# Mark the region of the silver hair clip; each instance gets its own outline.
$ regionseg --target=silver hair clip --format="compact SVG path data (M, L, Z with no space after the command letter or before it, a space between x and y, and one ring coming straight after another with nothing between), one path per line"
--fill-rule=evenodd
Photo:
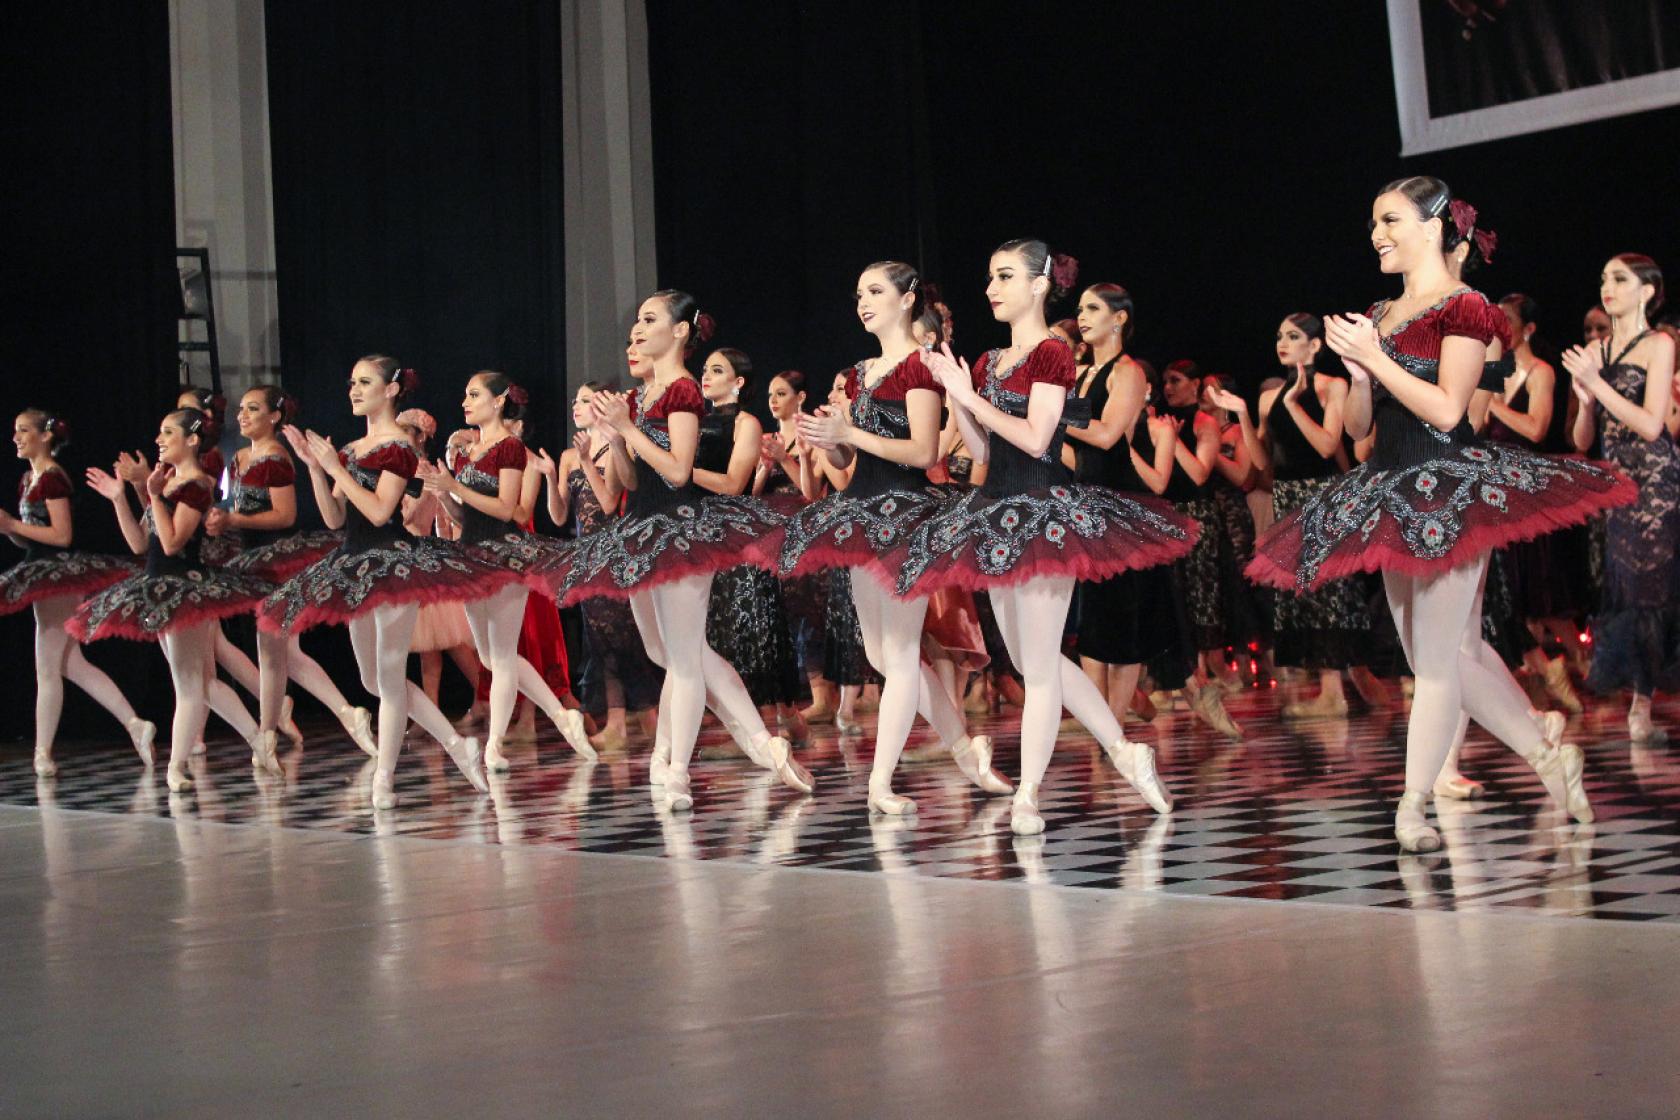
M1042 275L1047 277L1051 276L1054 260L1053 253L1048 252L1043 267Z

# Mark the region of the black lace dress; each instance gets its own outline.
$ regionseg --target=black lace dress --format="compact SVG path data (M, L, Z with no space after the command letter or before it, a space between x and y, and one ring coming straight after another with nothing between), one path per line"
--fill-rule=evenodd
M1314 671L1368 664L1372 637L1370 590L1364 580L1352 579L1333 583L1317 590L1304 592L1294 587L1279 589L1273 600L1274 661L1280 666ZM1287 385L1276 396L1267 415L1267 430L1273 474L1273 507L1278 522L1327 491L1341 474L1335 459L1322 457L1301 431L1283 401ZM1323 404L1310 387L1300 397L1302 408L1315 423L1324 423Z
M1175 460L1164 497L1199 526L1196 542L1190 553L1176 563L1181 591L1191 623L1193 640L1198 650L1222 649L1228 644L1219 559L1223 526L1213 487L1213 475L1204 483L1196 484ZM1193 454L1197 439L1195 427L1201 412L1196 404L1164 410L1179 422L1181 438Z
M777 575L756 565L741 565L719 572L713 579L707 617L707 640L715 652L736 669L755 705L795 704L808 694L799 672ZM734 429L740 407L731 405L712 410L702 421L695 460L695 469L726 473L734 447Z
M1173 565L1159 565L1148 568L1122 572L1105 580L1082 581L1077 585L1078 617L1075 646L1079 655L1108 665L1145 664L1152 679L1165 688L1178 687L1193 671L1195 656L1188 616L1176 586ZM1107 450L1073 440L1076 482L1132 495L1152 496L1132 461L1132 446L1152 461L1155 448L1147 430L1147 420L1140 409L1133 431ZM1090 374L1083 391L1093 417L1101 417L1109 399L1108 381L1113 362Z
M664 672L649 659L627 600L614 597L593 597L577 604L581 622L581 655L573 663L573 691L585 709L598 718L606 714L609 704L609 682L616 682L622 690L625 708L635 711L657 706ZM574 535L579 538L606 528L616 515L604 510L581 467L573 467L566 479ZM604 445L593 458L597 469L603 469L611 448Z
M1638 483L1638 498L1631 504L1610 511L1606 518L1604 603L1593 621L1593 661L1588 683L1597 692L1629 687L1644 695L1680 687L1680 452L1665 430L1654 440L1644 440L1595 401L1593 406L1603 454ZM1643 334L1630 341L1612 360L1607 347L1602 377L1618 394L1635 403L1643 403L1648 371L1625 361L1627 354L1642 340Z

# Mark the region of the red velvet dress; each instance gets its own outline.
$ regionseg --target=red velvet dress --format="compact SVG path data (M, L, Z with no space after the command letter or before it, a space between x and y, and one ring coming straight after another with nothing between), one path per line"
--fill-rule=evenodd
M201 520L191 539L173 556L165 553L154 529L151 533L143 571L108 587L83 603L67 624L67 630L81 642L114 637L154 641L162 634L252 611L272 589L272 585L255 578L205 566L198 555L205 534ZM171 516L180 503L203 512L211 507L215 488L208 478L186 482L163 497ZM151 509L146 510L145 521L151 527Z
M346 502L344 539L335 550L288 580L263 602L258 623L264 630L298 632L323 623L342 623L381 606L450 601L470 601L492 593L517 578L514 573L474 557L456 543L434 537L410 537L397 514L378 527L367 520L352 502ZM416 473L418 458L407 440L387 440L355 456L341 449L340 459L359 486L375 491L383 473L393 474L406 482Z
M634 592L700 573L716 572L754 561L766 550L754 543L778 530L783 519L755 499L731 495L710 495L691 481L675 488L643 460L635 461L637 487L628 493L625 515L576 541L567 556L548 573L562 603L568 604L596 596L627 597ZM669 417L683 411L702 419L706 410L697 382L687 377L672 382L645 412L641 407L641 389L631 391L629 404L632 421L649 440L669 451Z
M1262 535L1246 573L1256 581L1287 589L1309 589L1361 572L1392 570L1420 576L1446 571L1508 544L1582 522L1594 512L1632 502L1638 491L1628 478L1606 464L1542 455L1519 446L1482 441L1464 419L1449 433L1423 422L1377 383L1371 386L1376 440L1372 456ZM1443 338L1461 335L1485 344L1498 335L1502 313L1479 294L1464 288L1399 324L1380 342L1385 353L1413 376L1436 382ZM1371 318L1380 321L1386 302L1371 309Z
M25 545L25 558L0 574L0 615L17 612L40 600L69 596L86 597L129 577L137 570L133 562L122 558L76 551L31 541ZM67 499L72 495L71 483L63 469L55 466L33 480L27 475L20 480L18 520L33 527L51 526L47 503L51 499Z
M1043 455L1033 458L1005 439L988 436L989 467L984 485L946 500L935 515L921 522L906 543L888 561L900 565L895 590L902 597L922 596L946 585L976 589L1019 584L1038 577L1061 576L1092 581L1177 560L1189 552L1196 538L1196 524L1162 500L1127 495L1102 487L1074 483L1059 459L1063 436L1060 425ZM1076 383L1072 352L1058 339L1045 340L1009 369L997 369L999 350L988 351L972 368L975 389L993 405L1011 416L1025 417L1033 385L1046 383L1067 391Z
M233 529L205 541L201 554L204 561L279 584L334 550L342 538L339 532L322 529L313 531ZM236 461L231 484L231 511L249 516L273 510L272 488L296 486L296 471L292 459L285 451L248 459L241 469Z

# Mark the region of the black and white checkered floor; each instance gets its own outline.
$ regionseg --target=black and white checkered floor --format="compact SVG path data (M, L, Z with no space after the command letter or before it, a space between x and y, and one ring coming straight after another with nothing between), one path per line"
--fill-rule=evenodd
M367 802L371 764L343 738L326 734L284 754L283 776L254 775L245 748L223 741L194 763L196 789L182 796L168 795L161 770L143 772L129 750L60 751L60 776L37 782L26 751L16 746L0 756L0 803L123 814L186 815L227 823L502 844L556 845L575 850L875 872L1375 907L1456 910L1486 908L1609 919L1680 923L1680 747L1628 742L1620 704L1600 700L1569 725L1587 753L1587 785L1598 819L1590 826L1570 825L1548 806L1539 782L1523 762L1473 730L1462 768L1488 787L1482 801L1436 805L1445 850L1425 858L1403 855L1391 839L1391 816L1400 786L1405 717L1399 705L1332 721L1294 722L1278 718L1278 692L1250 690L1228 704L1248 736L1232 745L1177 711L1130 732L1157 745L1161 771L1179 800L1175 813L1158 819L1116 774L1088 735L1065 729L1043 791L1047 835L1023 840L1008 831L1008 797L990 798L970 786L947 760L904 764L895 788L918 802L913 818L874 818L864 808L871 738L818 729L800 755L818 778L817 794L802 798L727 750L721 733L709 725L693 768L696 808L680 815L666 811L647 783L645 746L591 765L577 761L556 737L511 750L512 774L493 780L490 797L477 796L429 740L413 739L398 773L399 808L375 814ZM1014 712L974 723L997 737L999 769L1015 773ZM1658 703L1658 724L1680 728L1680 709Z

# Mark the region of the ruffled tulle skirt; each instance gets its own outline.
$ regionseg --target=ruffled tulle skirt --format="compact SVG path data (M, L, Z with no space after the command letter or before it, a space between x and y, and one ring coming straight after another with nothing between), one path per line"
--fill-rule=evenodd
M67 630L81 642L111 638L153 641L163 634L254 611L273 590L273 585L250 576L214 569L197 569L178 573L147 574L143 571L112 585L85 601L67 623Z
M786 523L775 561L784 577L795 577L832 567L860 569L889 589L895 584L899 572L887 565L884 558L909 539L923 523L940 512L952 493L929 486L915 489L896 489L860 497L846 491L837 492L798 510Z
M726 570L746 562L769 567L766 555L772 546L762 539L777 534L785 519L763 502L736 496L712 496L678 503L658 512L626 515L594 533L581 537L545 573L555 594L565 605L598 596L626 598L635 592L698 574Z
M921 522L909 539L882 559L896 575L895 593L902 597L922 596L944 586L974 590L1011 585L1050 575L1092 581L1173 561L1189 553L1197 537L1197 524L1162 500L1135 498L1100 486L1059 484L997 498L975 489L946 500L938 511Z
M226 536L206 541L201 556L206 563L219 564L228 570L256 577L278 585L332 552L343 540L342 532L320 529L291 534L247 548L240 547L237 541ZM213 550L210 546L223 540L229 543Z
M473 557L456 543L433 537L409 537L354 551L345 544L280 585L261 605L258 620L264 630L299 632L318 625L342 623L381 606L472 601L492 594L516 579L513 573Z
M457 601L424 604L419 609L409 649L415 653L441 651L474 644L463 603Z
M85 598L134 575L138 565L132 560L93 553L66 551L21 561L0 574L0 615L10 614L32 606L36 601L71 596Z
M531 533L511 530L485 540L463 545L467 555L510 574L530 589L550 599L556 595L555 583L550 574L566 566L574 544Z
M1493 549L1586 521L1595 511L1632 502L1638 492L1633 482L1610 466L1581 459L1546 456L1511 446L1491 444L1454 447L1425 462L1404 468L1378 469L1368 462L1352 470L1262 535L1246 574L1257 582L1287 589L1312 589L1356 573L1394 570L1420 576L1454 568Z

